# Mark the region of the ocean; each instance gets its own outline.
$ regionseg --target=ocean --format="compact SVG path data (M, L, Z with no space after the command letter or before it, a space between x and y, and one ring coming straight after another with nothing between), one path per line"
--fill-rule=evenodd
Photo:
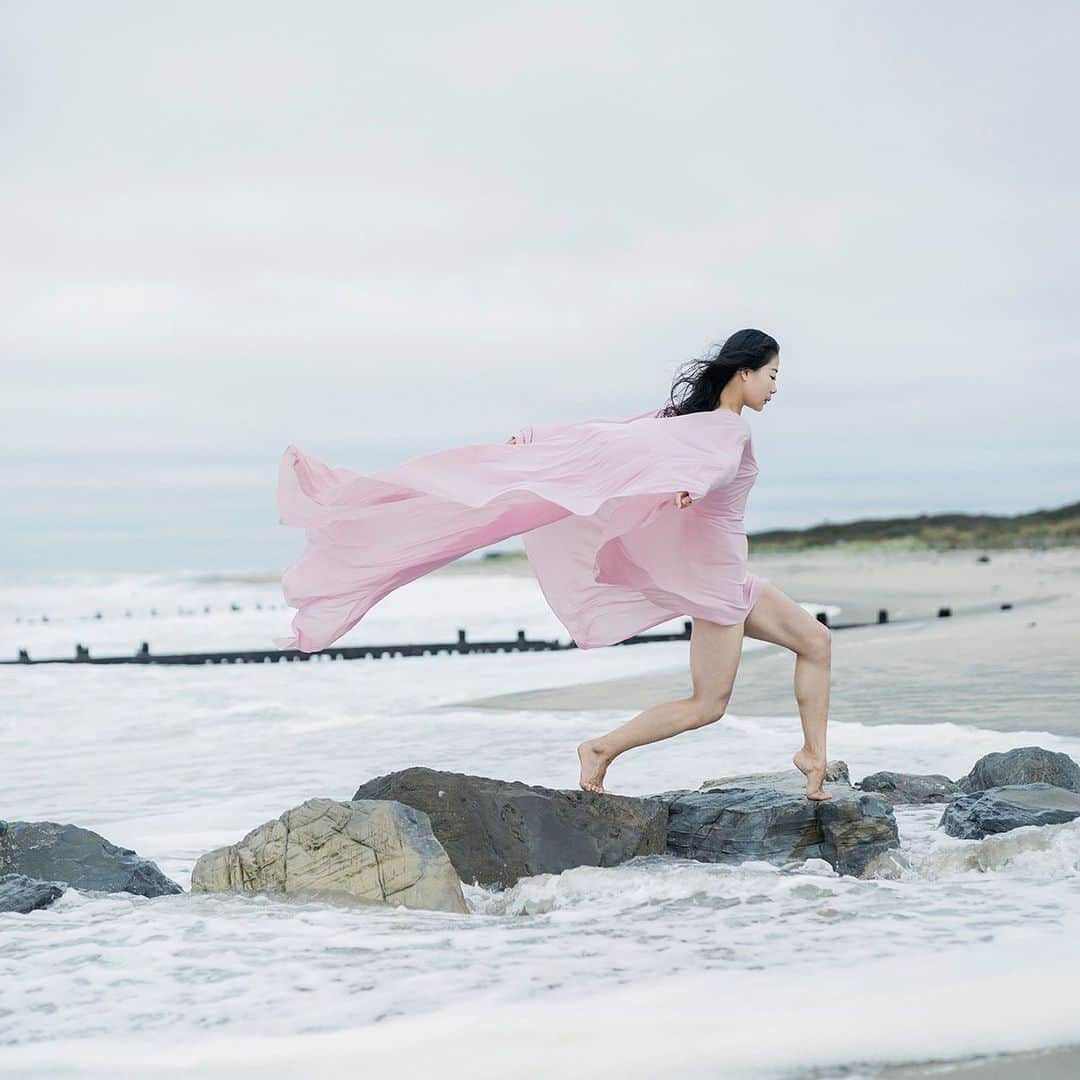
M1080 1039L1073 989L1080 956L1080 822L961 842L936 829L940 807L897 808L902 850L893 870L873 880L837 876L827 863L713 865L660 856L527 878L505 892L465 884L469 916L248 895L90 895L72 889L45 911L0 915L0 1075L41 1077L157 1074L327 1076L384 1068L404 1076L788 1076L858 1061L844 1076L869 1075L881 1061L1026 1049ZM559 787L577 787L576 743L630 717L625 710L560 711L484 709L453 704L486 695L687 666L686 641L586 650L244 665L160 666L31 665L0 668L0 819L74 822L150 858L187 890L195 859L315 795L347 800L361 783L388 771L419 765ZM71 656L77 643L99 655L133 652L146 640L154 652L269 647L291 617L273 574L191 572L20 576L0 583L0 655ZM476 565L430 575L385 598L341 643L454 640L460 626L472 637L566 637L531 577ZM631 796L697 785L710 776L788 768L801 737L794 700L788 714L765 717L736 716L620 756L607 775L611 790ZM1008 733L948 724L866 726L832 721L828 756L847 761L853 780L880 769L962 775L985 752L1035 743L1080 758L1080 740L1034 732ZM680 630L681 618L654 631Z

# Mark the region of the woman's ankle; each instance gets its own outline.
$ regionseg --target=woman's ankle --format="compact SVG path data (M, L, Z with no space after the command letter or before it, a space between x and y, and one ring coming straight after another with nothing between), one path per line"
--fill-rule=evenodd
M618 755L620 751L614 748L606 738L602 737L591 741L590 750L601 760L607 765L610 765Z

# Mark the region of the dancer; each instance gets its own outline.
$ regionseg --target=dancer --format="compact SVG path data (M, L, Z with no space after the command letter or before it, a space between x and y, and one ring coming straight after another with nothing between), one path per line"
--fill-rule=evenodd
M644 414L523 428L504 443L477 444L425 454L373 475L329 466L289 445L281 458L277 496L281 523L306 529L305 551L282 577L286 602L297 609L290 636L274 639L278 646L312 653L333 643L389 592L471 551L519 534L546 600L580 649L607 646L680 615L692 616L690 655L692 691L689 697L652 706L620 727L578 746L582 789L603 793L606 770L625 750L714 722L725 714L746 635L782 645L796 654L794 686L805 741L791 761L806 777L808 798L823 801L831 651L829 630L771 583L748 572L743 508L758 471L744 407L760 412L776 391L780 348L773 337L749 328L732 335L711 356L695 361L674 381L667 406Z

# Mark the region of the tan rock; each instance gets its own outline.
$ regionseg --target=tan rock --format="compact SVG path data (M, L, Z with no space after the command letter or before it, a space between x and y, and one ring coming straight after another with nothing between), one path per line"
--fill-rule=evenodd
M434 835L427 814L401 803L387 800L340 801L327 798L313 798L249 832L239 843L201 855L192 871L192 892L252 891L297 894L346 896L415 908L468 913L460 881L446 853Z

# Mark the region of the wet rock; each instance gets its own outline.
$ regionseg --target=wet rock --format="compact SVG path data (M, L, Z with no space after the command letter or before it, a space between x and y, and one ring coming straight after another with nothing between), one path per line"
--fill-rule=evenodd
M64 883L77 889L130 893L147 897L181 893L181 887L163 874L154 862L138 855L132 850L113 844L96 832L73 825L42 821L0 821L0 874L16 873L38 880Z
M964 793L958 784L942 774L910 774L887 771L882 771L865 776L855 787L863 791L878 794L894 805L948 802Z
M1025 826L1065 823L1080 816L1080 794L1046 783L1031 783L996 787L962 796L946 808L939 824L950 836L966 839L981 839L987 835L1005 832Z
M872 861L884 852L899 847L898 831L891 804L876 795L859 793L849 786L845 789L838 786L831 801L815 804L823 837L822 846L823 856L838 873L857 876L863 875Z
M511 781L415 767L377 777L361 786L353 796L357 799L393 799L424 811L462 880L472 883L509 887L522 877L545 873L558 873L576 866L614 866L638 855L665 853L667 813L664 801L572 790L553 789Z
M791 781L797 781L805 793L805 779L798 771L793 769L790 773L786 771L777 773L769 773L722 777L717 779L703 781L698 790L725 786L734 781L744 782L756 779L774 779L782 776L786 785L790 786ZM850 786L850 778L848 764L840 759L834 759L826 763L825 783L836 782Z
M204 854L196 862L192 875L192 892L254 891L351 898L422 909L468 913L460 882L446 853L433 834L427 814L398 802L369 800L340 801L327 798L313 798L249 832L239 843Z
M669 812L667 842L670 854L711 862L767 861L778 864L813 858L825 859L841 874L861 875L879 854L900 845L892 807L886 799L852 789L844 762L831 762L824 787L833 797L824 802L807 799L805 778L796 770L728 778L709 782L697 791L663 793Z
M6 874L0 877L0 913L7 912L26 913L49 906L65 891L64 883L40 881L21 874Z
M968 793L999 787L1037 783L1044 783L1075 792L1080 792L1080 766L1067 754L1051 751L1035 746L1014 749L1003 753L990 753L979 759L968 775L957 781L962 790Z

